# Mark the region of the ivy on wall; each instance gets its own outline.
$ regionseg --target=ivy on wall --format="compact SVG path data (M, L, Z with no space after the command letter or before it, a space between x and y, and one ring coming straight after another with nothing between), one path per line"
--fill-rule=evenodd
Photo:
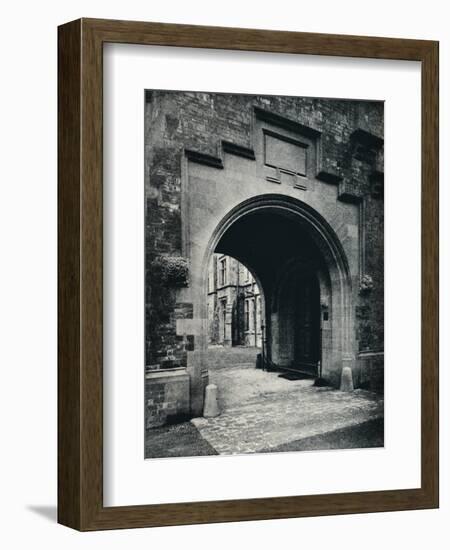
M183 287L189 285L189 264L187 259L181 256L167 256L160 256L154 260L152 267L158 272L161 282L174 287Z

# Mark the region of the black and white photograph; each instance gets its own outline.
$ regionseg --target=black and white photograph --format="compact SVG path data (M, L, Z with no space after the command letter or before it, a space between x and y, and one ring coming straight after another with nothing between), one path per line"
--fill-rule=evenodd
M376 101L155 90L145 90L145 458L156 458L384 447L384 172L383 168L384 102Z

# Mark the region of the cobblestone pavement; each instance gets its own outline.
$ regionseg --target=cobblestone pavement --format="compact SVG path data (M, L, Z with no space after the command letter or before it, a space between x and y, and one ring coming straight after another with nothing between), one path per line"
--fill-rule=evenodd
M384 409L383 399L375 394L362 390L346 393L328 388L314 387L312 380L300 380L290 381L280 378L278 373L263 372L247 365L240 365L224 369L210 369L210 382L217 384L219 392L219 402L222 414L214 419L197 418L191 420L202 436L220 454L241 454L257 452L263 449L269 450L283 444L322 434L346 427L358 425L369 420L383 417Z

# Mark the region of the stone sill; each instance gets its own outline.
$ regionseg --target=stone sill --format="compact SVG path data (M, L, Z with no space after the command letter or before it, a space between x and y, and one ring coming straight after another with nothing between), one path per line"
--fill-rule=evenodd
M184 367L175 367L177 368L161 369L157 370L148 372L144 375L146 379L169 378L186 374L188 377L187 369Z

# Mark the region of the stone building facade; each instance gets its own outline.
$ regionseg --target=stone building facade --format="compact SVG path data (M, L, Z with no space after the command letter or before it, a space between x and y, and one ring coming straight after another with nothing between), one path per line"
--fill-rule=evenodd
M250 271L238 261L230 256L214 254L211 259L208 272L208 319L209 341L210 345L261 347L262 335L262 303L258 285Z
M201 416L208 375L205 352L209 344L208 301L208 272L211 258L216 254L234 257L251 269L260 290L261 314L266 332L265 362L273 368L307 371L338 387L343 366L351 367L355 386L383 391L384 309L384 213L383 134L384 109L383 102L163 91L147 91L145 100L146 302L146 426L151 427L189 417Z

